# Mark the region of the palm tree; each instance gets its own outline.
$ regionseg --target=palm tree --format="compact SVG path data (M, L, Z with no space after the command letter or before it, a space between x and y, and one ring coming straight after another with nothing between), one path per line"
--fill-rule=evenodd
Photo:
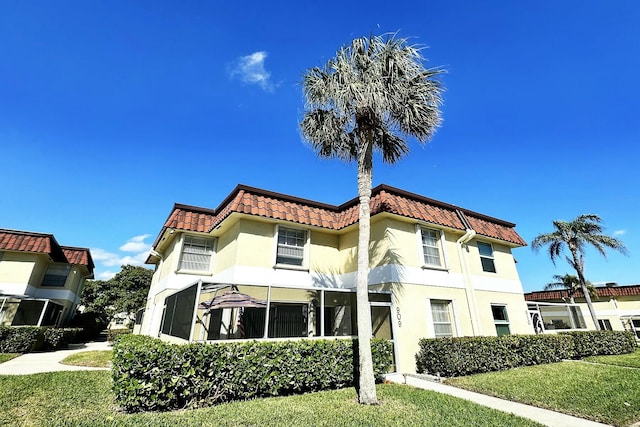
M551 282L545 285L544 290L547 291L557 289L567 290L570 301L573 305L575 303L574 298L575 294L580 290L582 290L580 282L577 276L569 274L562 275L553 275L554 282ZM587 287L590 297L598 296L594 287L591 283L587 281Z
M370 346L371 331L371 316L368 295L368 287L370 224L370 202L372 183L373 151L379 152L386 163L395 163L408 152L407 137L413 137L422 143L431 138L441 121L440 107L443 89L439 81L434 78L444 70L424 68L420 47L409 45L406 39L398 38L394 35L358 38L338 50L335 57L331 59L321 68L315 67L307 70L302 80L306 103L304 115L300 125L301 133L320 157L335 158L347 161L356 161L359 203L359 224L357 286L357 316L359 351L359 403L376 405L377 401Z
M568 222L559 220L553 221L555 231L537 236L532 242L532 249L536 251L545 245L549 245L548 252L553 263L563 254L565 249L569 250L571 257L565 255L566 260L576 271L580 287L583 292L596 329L600 329L595 311L592 304L588 287L584 274L584 253L587 246L593 246L606 258L605 247L627 254L627 250L623 242L615 238L603 234L602 219L596 214L583 214Z

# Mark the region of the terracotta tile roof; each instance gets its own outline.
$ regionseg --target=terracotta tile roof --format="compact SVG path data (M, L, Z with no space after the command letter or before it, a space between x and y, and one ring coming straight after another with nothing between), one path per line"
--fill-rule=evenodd
M212 210L185 205L175 204L171 214L165 223L165 227L192 231L207 232L211 229L211 225L215 216L215 212Z
M626 286L596 287L596 292L598 297L608 297L631 296L640 296L640 285L624 285ZM559 300L565 298L569 298L568 291L564 290L555 290L551 291L537 291L524 294L526 301L538 301ZM575 298L583 298L584 294L580 291L577 291L574 295Z
M334 230L342 229L358 222L358 207L359 199L355 198L339 206L331 205L242 185L238 185L215 210L179 204L175 205L153 246L155 248L166 230L173 228L186 231L209 232L221 223L232 213L240 213L278 220L289 221L305 225ZM371 205L371 216L386 212L463 231L471 226L477 234L504 241L522 247L527 244L515 231L514 224L385 185L380 185L372 190Z
M86 266L92 274L94 266L89 249L85 248L80 248L60 246L52 234L48 234L15 230L0 229L0 250L25 252L40 253L47 254L55 262L67 263Z
M66 258L70 264L82 265L86 266L91 274L95 266L89 249L85 248L81 248L62 246L62 250Z

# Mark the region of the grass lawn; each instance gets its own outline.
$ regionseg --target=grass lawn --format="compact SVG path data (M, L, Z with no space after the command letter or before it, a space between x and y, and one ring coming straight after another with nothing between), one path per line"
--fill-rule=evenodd
M324 426L381 425L408 426L412 425L437 426L540 426L533 422L455 398L407 386L391 384L377 386L382 405L367 408L357 404L354 388L292 396L230 403L208 408L161 413L131 414L118 413L111 390L111 373L107 371L72 371L18 376L0 376L0 425L30 426L63 425L160 426L173 425L188 426L221 425L225 426L302 425Z
M629 367L640 368L640 348L633 353L620 355L604 356L595 356L586 358L585 360L590 362Z
M101 350L99 351L86 351L73 354L67 357L61 361L62 364L89 367L100 367L107 368L111 367L111 362L113 354L113 350Z
M21 355L20 353L0 353L0 363L2 363L8 361Z
M571 361L544 365L532 366L503 371L454 378L447 380L449 384L482 393L574 415L581 417L619 426L625 426L640 420L640 371L624 367L609 365L599 365L577 361Z

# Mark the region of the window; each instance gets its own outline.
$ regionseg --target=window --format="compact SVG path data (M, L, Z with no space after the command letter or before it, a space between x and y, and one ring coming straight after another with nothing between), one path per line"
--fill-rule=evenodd
M181 270L189 270L194 271L207 272L210 270L211 260L213 256L214 246L214 239L191 236L185 236L182 248L181 258L179 268Z
M506 306L502 305L492 305L491 307L497 334L497 336L508 335L510 334L509 322L507 313Z
M304 303L274 303L270 306L269 329L268 338L308 337L308 304Z
M161 325L161 333L185 339L189 339L192 325L194 305L197 297L197 285L193 285L185 289L171 295L165 299L165 308Z
M612 326L610 320L608 319L598 319L598 322L601 330L612 330Z
M452 337L454 336L452 320L453 319L451 307L451 301L435 300L431 300L430 304L435 336L436 338L445 337Z
M640 319L632 319L631 326L632 324L632 330L635 331L636 336L639 340L640 338Z
M61 287L65 286L66 281L70 271L70 265L66 264L54 264L49 266L45 274L44 278L42 282L42 286L56 286Z
M278 227L277 234L277 247L276 264L283 265L303 266L305 246L307 241L306 232L307 231Z
M482 266L482 270L485 272L496 273L495 265L494 261L493 250L491 244L479 242L477 244L480 255L480 258Z
M421 236L424 266L432 266L443 267L441 241L441 231L432 229L421 228Z

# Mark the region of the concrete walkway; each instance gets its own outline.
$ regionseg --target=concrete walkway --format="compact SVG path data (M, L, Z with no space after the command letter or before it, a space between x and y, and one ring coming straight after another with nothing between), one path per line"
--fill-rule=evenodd
M607 427L608 425L532 406L501 399L465 390L433 381L423 379L408 375L406 377L401 374L389 374L384 377L392 382L411 385L418 388L429 390L449 395L460 398L488 407L529 419L550 427Z
M9 361L0 364L0 375L21 375L45 372L85 370L104 370L109 368L100 368L66 365L59 363L63 359L72 354L85 351L104 350L111 350L112 347L106 342L90 342L82 344L71 344L68 349L49 352L37 352L24 354Z

